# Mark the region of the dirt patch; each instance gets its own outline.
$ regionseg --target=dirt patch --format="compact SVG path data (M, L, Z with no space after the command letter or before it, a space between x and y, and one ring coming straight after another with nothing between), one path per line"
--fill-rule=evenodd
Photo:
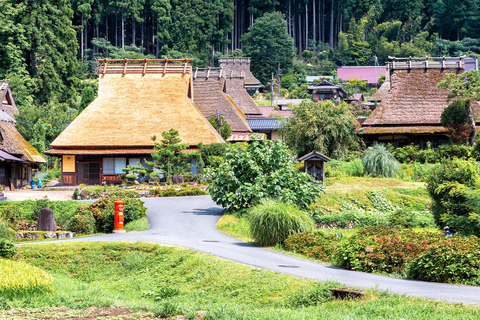
M27 320L40 319L47 319L64 320L77 319L94 320L98 319L107 320L111 320L115 319L122 320L136 320L157 319L152 313L146 312L140 312L134 311L124 308L105 307L99 308L92 307L84 310L77 310L64 307L59 307L57 308L23 309L13 309L2 311L0 311L0 319L23 319Z
M72 200L73 191L49 191L26 189L20 189L18 190L5 192L5 195L9 201L37 200L42 199L46 197L50 200L54 201L57 200Z

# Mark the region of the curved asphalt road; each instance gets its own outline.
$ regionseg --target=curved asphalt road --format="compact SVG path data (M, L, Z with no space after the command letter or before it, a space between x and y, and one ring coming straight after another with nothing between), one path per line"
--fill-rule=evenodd
M176 245L189 248L243 264L300 277L322 281L334 280L350 287L366 289L374 288L388 292L451 302L480 305L480 287L454 285L415 281L346 270L292 257L269 250L257 247L226 235L218 231L215 226L223 211L220 207L216 206L209 196L197 196L195 197L160 198L150 198L144 199L151 228L147 231L122 234L112 234L68 240L65 241L145 241Z

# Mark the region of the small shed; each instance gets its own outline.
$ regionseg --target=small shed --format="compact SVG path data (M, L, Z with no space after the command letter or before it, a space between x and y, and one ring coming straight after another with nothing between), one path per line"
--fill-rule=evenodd
M325 162L331 161L330 158L314 150L298 159L300 162L304 162L305 172L309 174L317 180L321 180L324 184L325 173L324 175L325 169Z

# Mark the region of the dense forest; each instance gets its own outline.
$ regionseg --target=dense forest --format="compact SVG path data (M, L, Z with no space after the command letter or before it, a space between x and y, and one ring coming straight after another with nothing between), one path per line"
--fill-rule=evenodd
M337 65L382 65L389 55L402 56L475 55L480 53L480 0L227 0L1 0L0 5L0 79L8 79L21 113L17 118L20 131L38 150L45 150L57 134L94 98L96 93L95 70L97 58L192 57L196 66L214 65L217 58L224 56L255 56L251 66L261 80L268 81L270 72L277 69L277 62L282 62L282 88L294 88L300 86L305 74L334 74ZM279 50L267 50L262 52L273 70L255 65L259 54L258 45L268 42L282 42ZM274 51L287 52L286 56L272 58ZM278 35L278 39L272 39L271 34Z

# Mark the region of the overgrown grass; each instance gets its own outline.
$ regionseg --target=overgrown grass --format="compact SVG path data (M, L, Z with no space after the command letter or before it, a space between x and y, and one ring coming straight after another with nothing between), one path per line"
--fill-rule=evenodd
M143 218L138 219L125 224L125 231L129 232L134 231L145 231L149 229L150 227L150 225L147 217L143 217Z
M24 295L48 292L51 288L51 284L53 280L52 276L39 268L20 261L13 261L0 258L0 295L4 298L14 298L20 295Z
M339 286L334 283L321 283L249 267L189 250L144 243L63 243L59 244L41 244L20 247L20 259L45 270L54 276L54 291L48 294L32 294L2 299L1 307L23 307L34 308L63 306L75 309L83 309L93 306L102 307L119 306L137 310L149 310L161 316L183 314L193 318L201 310L206 311L205 319L374 319L397 318L424 319L455 318L474 319L480 317L480 308L387 294L369 290L364 300L331 300L327 288ZM0 318L8 318L8 312L2 311Z
M233 214L224 214L218 221L216 225L217 229L222 232L246 242L253 242L253 239L250 234L250 223L245 217Z

